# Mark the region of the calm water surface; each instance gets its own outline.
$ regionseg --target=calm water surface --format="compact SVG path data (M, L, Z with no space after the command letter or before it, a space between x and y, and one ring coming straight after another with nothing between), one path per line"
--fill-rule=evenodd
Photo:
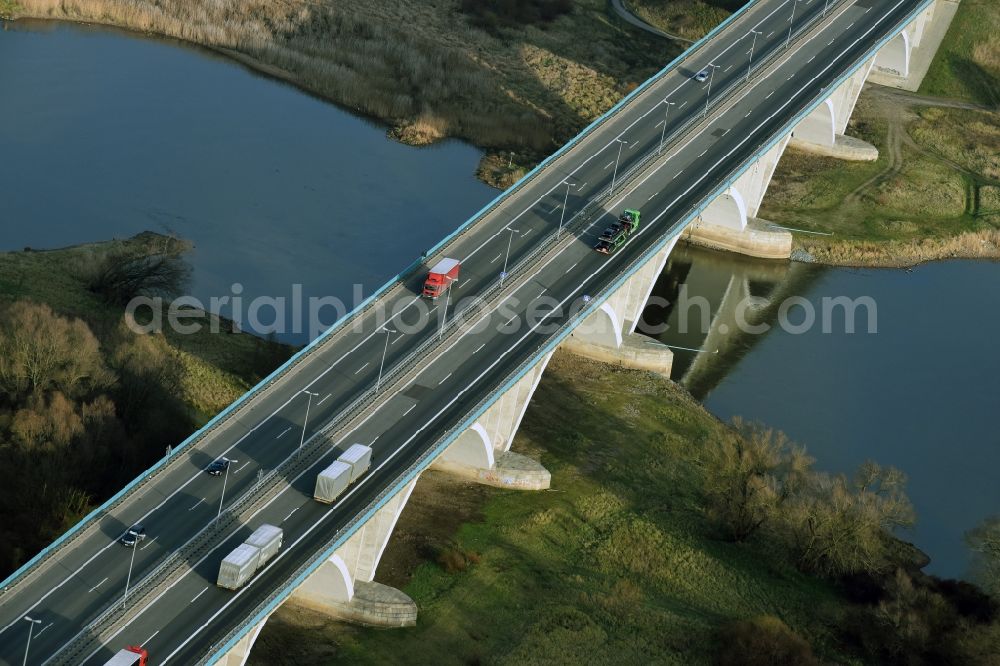
M362 283L367 293L377 288L497 194L473 177L481 152L455 140L420 150L387 140L383 129L289 86L259 76L231 62L173 42L141 38L122 32L63 23L6 23L0 33L0 250L59 247L82 242L128 237L145 230L174 234L195 242L193 294L200 299L231 294L231 284L241 282L245 300L258 295L290 297L293 283L302 283L304 295L351 297L353 283ZM304 342L303 335L284 335L287 340Z
M915 506L919 522L909 537L933 558L929 571L946 576L966 576L970 562L962 535L989 515L1000 513L1000 432L995 425L1000 406L1000 263L955 261L928 264L909 271L838 269L750 261L707 251L684 249L676 251L656 291L676 302L678 285L687 283L690 296L705 296L718 324L736 328L725 312L734 295L749 293L776 302L791 295L807 298L820 318L823 297L871 297L877 305L877 333L868 335L865 311L859 311L856 334L845 334L842 314L831 318L832 333L824 334L819 325L799 335L777 327L774 305L759 309L759 320L774 327L765 335L712 334L707 349L719 354L677 352L675 373L720 419L740 415L779 428L806 447L822 470L850 473L867 458L902 469L909 476L908 493ZM700 348L707 336L670 330L659 337L670 344ZM679 322L676 307L665 320L675 330ZM654 321L663 320L663 311L648 313ZM791 314L793 324L802 320Z

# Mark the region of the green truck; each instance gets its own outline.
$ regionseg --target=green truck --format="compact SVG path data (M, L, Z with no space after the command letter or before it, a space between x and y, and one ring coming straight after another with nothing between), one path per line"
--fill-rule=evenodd
M594 248L597 252L610 255L625 243L630 236L638 230L640 222L640 211L633 209L625 209L617 221L603 231Z

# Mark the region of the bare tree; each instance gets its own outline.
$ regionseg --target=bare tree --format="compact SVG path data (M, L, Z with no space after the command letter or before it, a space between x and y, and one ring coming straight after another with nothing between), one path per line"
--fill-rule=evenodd
M1000 516L993 516L988 518L980 525L966 534L966 541L974 554L974 574L984 590L995 597L1000 598Z
M710 515L725 531L728 538L734 541L744 541L776 516L781 505L796 493L806 481L812 462L801 447L793 445L784 434L756 423L745 423L738 417L733 420L735 430L711 445L704 464L705 478L705 489Z
M138 296L172 298L181 294L188 285L191 277L191 268L181 256L185 245L177 243L154 245L146 243L119 246L97 257L82 273L89 290L100 295L109 303L123 306Z
M110 385L114 378L104 365L97 340L84 321L57 316L47 305L24 301L18 301L0 311L0 390L16 405L20 405L29 394L57 389L72 399L92 390Z
M889 541L892 529L913 524L913 510L904 492L905 476L896 469L868 462L862 465L853 481L842 475L832 476L815 473L808 486L789 507L786 525L791 545L797 553L798 563L803 569L826 575L839 575L863 572L876 573L885 571L891 564Z

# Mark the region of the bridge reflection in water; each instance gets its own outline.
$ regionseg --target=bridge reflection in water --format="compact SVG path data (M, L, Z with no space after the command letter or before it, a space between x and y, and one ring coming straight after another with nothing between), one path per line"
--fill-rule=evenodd
M698 400L703 401L735 365L775 327L781 303L788 297L803 293L825 272L823 267L794 262L759 260L678 243L654 288L638 329L673 348L674 356L672 378L686 387Z

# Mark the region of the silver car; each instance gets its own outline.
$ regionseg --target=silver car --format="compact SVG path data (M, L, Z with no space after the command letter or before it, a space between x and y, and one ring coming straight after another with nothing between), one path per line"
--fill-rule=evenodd
M710 72L710 68L706 68L698 72L694 77L694 79L699 82L704 82L709 78Z

